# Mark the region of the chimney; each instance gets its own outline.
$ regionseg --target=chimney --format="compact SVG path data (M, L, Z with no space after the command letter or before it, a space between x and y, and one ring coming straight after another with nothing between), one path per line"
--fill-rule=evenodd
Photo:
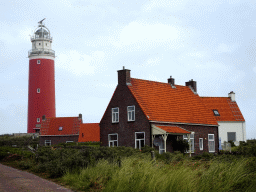
M130 76L130 71L129 69L125 69L124 65L123 67L123 70L119 70L117 71L118 73L118 85L131 85Z
M42 121L45 121L46 117L44 114L42 117Z
M172 76L170 76L169 80L168 78L168 83L173 87L171 88L175 88L174 84L176 83L174 83L175 81L174 77L173 79Z
M228 95L228 97L230 97L232 102L236 101L235 100L235 94L232 90Z
M80 113L78 118L82 119L82 114Z
M193 79L189 80L189 82L185 82L186 87L187 86L190 86L192 90L196 93L197 93L197 89L196 82L195 80L194 82Z

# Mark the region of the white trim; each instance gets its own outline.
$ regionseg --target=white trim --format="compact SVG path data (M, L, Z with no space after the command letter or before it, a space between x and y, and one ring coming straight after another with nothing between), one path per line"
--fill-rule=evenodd
M39 56L33 56L29 57L29 60L38 59L36 60L41 59L48 59L55 60L55 57L51 56L43 56L39 55L41 56L37 55Z
M151 121L153 120L149 121L149 122L154 123L161 123L159 124L164 123L171 124L169 123L174 124L178 124L191 125L195 125L210 126L219 126L219 123L218 125L206 124L201 124L187 123L173 122L169 122L155 121Z
M79 134L70 134L68 135L39 135L39 136L43 137L46 136L44 137L53 136L74 136L78 135L79 137Z
M75 141L66 141L66 143L73 143Z
M137 146L137 141L139 141L139 149L141 149L141 141L144 141L144 147L145 145L145 132L135 132L135 148L136 150ZM143 133L144 134L144 138L142 139L137 139L137 135L136 134L140 134L138 133Z
M118 146L118 133L114 133L112 134L108 134L108 140L109 148L111 144L113 148L115 146L115 142L116 142L116 146ZM116 135L117 137L117 139L115 140L111 140L111 137L110 139L111 135Z
M112 117L111 115L112 119L112 123L118 123L119 121L119 107L116 107L111 109ZM118 111L116 112L114 112L114 109L118 109Z
M37 118L37 123L41 122L40 121L40 118Z
M215 152L215 145L214 134L208 134L208 148L209 152ZM210 142L213 142L213 145L214 151L210 151ZM213 135L213 139L210 140L209 137L210 136Z
M40 88L37 88L37 93L40 93Z
M135 105L131 105L133 106L127 106L127 120L130 121L135 121ZM129 107L134 107L134 109L132 110L128 110ZM129 119L129 113L131 113L131 119ZM134 116L134 120L133 118ZM134 115L133 116L133 114L134 114Z
M45 146L49 146L47 145L48 143L50 147L51 145L51 140L45 140Z
M203 150L203 138L199 138L199 149L202 150ZM200 139L201 140L202 148L200 145Z
M195 134L192 132L191 131L190 138L191 144L191 153L194 153L195 151ZM188 135L189 135L188 133L187 135L183 135L183 140L188 140L189 143L189 141ZM188 151L190 150L186 151L186 153L189 153L190 151Z

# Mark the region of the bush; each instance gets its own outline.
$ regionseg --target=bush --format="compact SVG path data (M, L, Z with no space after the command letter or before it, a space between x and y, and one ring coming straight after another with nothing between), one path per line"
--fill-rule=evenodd
M203 159L208 160L213 159L214 155L214 154L206 152L203 152L202 157Z
M233 141L228 141L231 145L231 147L235 147L236 146Z

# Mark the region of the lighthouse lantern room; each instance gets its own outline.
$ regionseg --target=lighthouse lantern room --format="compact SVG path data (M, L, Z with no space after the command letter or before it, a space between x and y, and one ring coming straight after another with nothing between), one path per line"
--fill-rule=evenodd
M40 130L43 114L47 117L56 117L55 102L55 75L54 68L55 53L52 49L52 38L50 34L50 30L43 24L44 19L39 22L39 24L31 38L32 45L32 49L28 52L29 64L29 69L28 92L28 111L27 132L30 133L40 132Z

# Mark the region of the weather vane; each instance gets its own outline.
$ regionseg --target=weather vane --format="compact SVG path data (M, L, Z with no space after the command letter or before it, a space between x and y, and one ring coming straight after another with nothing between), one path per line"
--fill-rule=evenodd
M42 25L42 22L47 18L42 19L41 21L37 22Z

